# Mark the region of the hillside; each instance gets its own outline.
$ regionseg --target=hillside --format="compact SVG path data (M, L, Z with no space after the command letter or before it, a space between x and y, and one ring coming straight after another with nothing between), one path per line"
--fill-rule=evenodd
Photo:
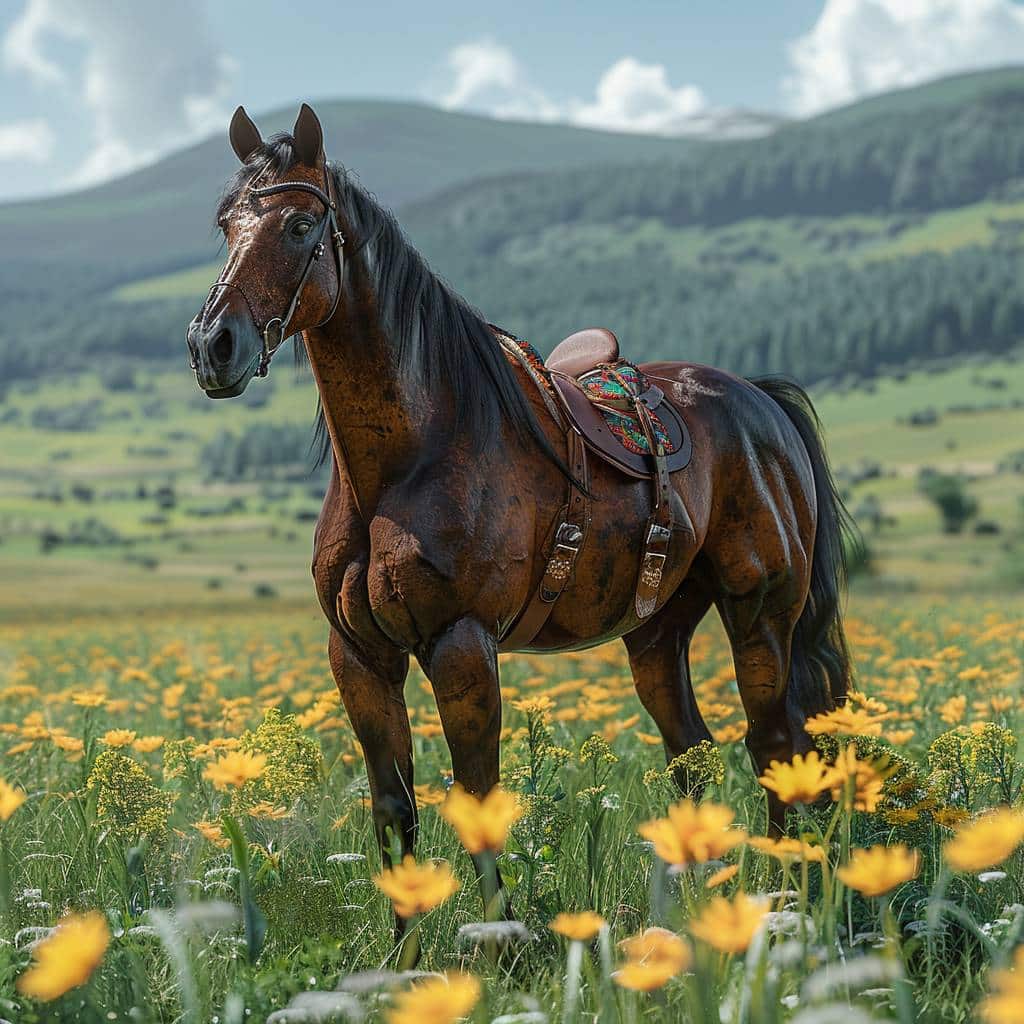
M0 619L61 611L83 613L159 607L250 607L254 596L279 596L315 607L308 572L313 527L325 483L309 459L315 391L307 375L296 380L283 363L268 380L255 382L240 401L212 402L199 393L186 369L147 368L137 373L133 390L114 391L96 374L14 385L6 405L0 473L0 580ZM858 588L946 591L970 586L985 592L1024 583L1024 358L940 372L923 372L815 396L836 475L873 551L873 571L856 579ZM960 536L942 534L938 512L919 490L921 472L928 469L964 475L980 509Z
M687 142L507 123L398 104L321 104L329 138L349 140L333 148L385 202L397 206L404 227L438 270L490 317L545 347L583 323L613 326L638 358L684 354L748 373L786 371L808 381L881 371L963 353L1008 351L1024 334L1024 69L1013 68L956 77L874 98L810 120L785 125L767 137L726 142ZM113 185L46 203L0 207L0 303L0 377L30 376L57 365L80 365L102 352L180 358L181 331L217 269L208 212L233 159L219 136ZM266 130L288 122L290 112L261 120ZM66 302L53 302L53 281L60 279Z

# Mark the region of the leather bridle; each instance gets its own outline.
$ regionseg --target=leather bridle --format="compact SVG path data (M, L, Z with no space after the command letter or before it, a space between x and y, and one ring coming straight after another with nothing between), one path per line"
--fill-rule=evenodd
M269 162L256 175L246 189L253 197L260 198L292 191L300 191L312 195L322 203L325 211L319 235L283 317L275 316L266 321L261 328L252 305L241 286L232 281L219 279L212 287L207 302L207 308L217 288L233 288L241 294L262 337L262 349L255 375L259 377L266 377L274 354L289 336L288 329L300 304L301 295L312 272L326 251L325 238L330 234L337 275L337 286L334 300L328 313L314 328L322 326L332 318L339 305L343 283L344 255L344 237L339 228L336 215L337 210L331 175L325 157L323 165L324 188L304 181L286 181L258 188L256 184L270 166ZM192 370L197 369L195 356L190 347Z

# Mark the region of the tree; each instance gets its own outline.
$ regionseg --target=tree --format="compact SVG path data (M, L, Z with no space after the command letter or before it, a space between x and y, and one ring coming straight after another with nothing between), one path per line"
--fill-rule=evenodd
M964 480L958 476L927 472L920 477L919 488L924 495L937 506L942 519L943 532L950 534L957 534L961 532L968 521L977 515L979 508L978 500L967 492Z

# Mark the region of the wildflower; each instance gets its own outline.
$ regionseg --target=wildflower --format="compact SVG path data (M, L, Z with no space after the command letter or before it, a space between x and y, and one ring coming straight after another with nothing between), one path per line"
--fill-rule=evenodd
M670 761L666 771L667 776L685 778L687 784L691 789L721 784L725 777L725 766L720 752L714 744L707 740L703 740Z
M151 753L161 748L165 742L164 737L157 735L138 737L133 743L132 746L135 751L142 754Z
M102 706L106 703L107 699L104 694L93 691L81 691L71 695L71 701L78 706L85 708L97 708Z
M260 778L266 766L266 755L241 752L232 752L225 755L207 768L203 775L219 790L223 791L231 787L240 788L250 781Z
M1019 946L1015 952L1012 967L992 971L989 980L991 993L981 1004L979 1009L981 1018L990 1024L1019 1024L1024 1014L1024 946Z
M886 733L886 737L894 746L903 746L910 742L916 735L915 730L909 728L907 729L891 729Z
M414 785L414 790L417 803L421 806L432 806L440 804L445 800L446 794L444 790L440 789L425 784L423 785Z
M247 813L253 818L265 820L280 820L288 817L291 812L287 807L281 806L276 806L269 802L264 801L249 807Z
M97 791L97 814L100 821L108 824L121 839L132 842L142 836L157 840L162 839L166 831L171 805L171 795L154 785L143 765L111 748L100 753L94 762L86 785L86 789Z
M17 988L24 995L44 1001L51 1001L86 982L103 959L110 940L109 929L105 917L95 910L81 915L70 915L64 918L50 935L33 949L33 965L18 979Z
M322 774L323 759L319 744L303 732L293 715L285 715L276 707L265 711L263 722L255 730L244 733L239 742L241 752L265 756L265 771L244 789L246 798L254 802L264 800L291 805L301 798L308 796L319 786Z
M504 848L511 826L522 817L524 810L515 796L496 786L482 799L465 791L457 782L449 792L447 799L440 809L440 813L454 828L467 852L477 854L485 851L498 852Z
M738 873L739 869L738 865L728 865L715 872L705 880L705 888L710 889L715 888L724 884L731 880Z
M594 734L582 743L579 753L579 761L584 764L589 762L611 764L617 763L619 758L611 749L607 741L599 734Z
M946 843L943 853L947 862L955 871L974 873L994 867L1004 862L1024 840L1024 813L1003 807L988 812L959 828L953 839Z
M746 835L746 830L731 828L734 814L728 807L710 802L697 804L688 798L668 808L667 817L646 822L638 827L638 833L652 842L657 856L670 865L680 867L718 858L743 841Z
M230 840L225 836L221 827L218 823L203 819L195 823L193 827L208 841L218 848L225 849L230 846Z
M826 859L826 850L821 846L810 844L801 840L787 837L776 839L765 837L752 837L747 840L747 845L766 855L774 857L784 863L800 860L811 862L824 863Z
M587 910L582 912L572 913L560 912L554 920L550 922L549 928L556 933L575 941L586 941L592 939L606 923L605 919L595 912Z
M6 822L25 801L27 795L19 788L13 787L4 780L0 778L0 820Z
M846 809L874 813L882 796L884 778L872 761L858 759L856 745L850 744L838 754L832 772L831 798L837 803L844 799L847 803Z
M791 762L772 761L764 774L759 780L764 787L775 792L784 803L811 803L826 790L831 788L833 775L830 766L822 761L817 751L811 751L806 755L796 754Z
M696 938L724 953L741 953L747 949L768 910L768 906L765 900L751 897L739 891L731 901L721 896L714 897L690 923L690 932Z
M106 732L101 738L101 742L106 746L113 748L121 748L129 745L136 739L136 733L134 730L122 729L114 729Z
M407 854L401 864L384 871L373 878L374 884L392 900L396 914L405 919L432 909L444 902L461 887L458 880L454 877L448 864L418 864L412 856Z
M389 1024L451 1024L468 1016L480 998L480 983L474 976L462 973L450 973L441 977L433 976L415 984L394 998L392 1009L388 1011L386 1019Z
M653 927L645 930L620 944L628 961L612 976L618 985L631 990L650 991L661 987L689 966L691 959L690 949L678 935L663 928Z
M873 714L869 711L844 705L833 710L810 718L804 726L809 735L834 735L877 736L881 735L883 721L888 717L888 713L882 714Z
M966 710L967 697L963 695L958 695L950 698L939 707L939 714L943 721L954 726L962 721Z
M512 702L512 707L528 716L533 715L537 715L543 717L547 716L554 708L555 704L551 697L546 695L531 697Z
M58 749L70 754L81 754L84 750L84 741L78 738L62 734L55 733L51 735L51 740Z
M916 877L920 870L920 854L915 850L911 850L901 843L888 847L879 845L864 849L855 849L847 865L837 870L837 876L843 883L869 897L882 896L904 883Z

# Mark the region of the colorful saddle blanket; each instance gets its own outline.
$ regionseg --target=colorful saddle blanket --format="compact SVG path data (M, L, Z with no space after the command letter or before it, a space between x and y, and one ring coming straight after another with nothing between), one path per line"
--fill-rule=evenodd
M647 380L630 362L622 361L614 365L615 373L602 366L578 378L578 383L601 413L611 431L626 450L641 455L651 454L649 443L635 413L625 410L608 408L605 402L619 402L628 397L624 383L636 396L647 389ZM549 372L537 350L528 341L506 335L521 349L531 366L550 389ZM651 412L651 418L656 438L668 454L675 450L656 412Z

